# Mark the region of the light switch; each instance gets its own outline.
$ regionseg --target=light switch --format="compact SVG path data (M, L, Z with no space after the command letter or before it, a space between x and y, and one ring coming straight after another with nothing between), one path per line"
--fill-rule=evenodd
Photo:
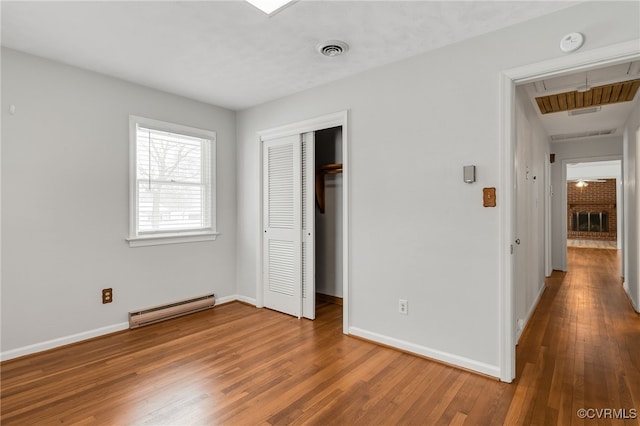
M487 188L483 188L483 206L486 207L495 207L496 205L496 191L495 187L491 187Z

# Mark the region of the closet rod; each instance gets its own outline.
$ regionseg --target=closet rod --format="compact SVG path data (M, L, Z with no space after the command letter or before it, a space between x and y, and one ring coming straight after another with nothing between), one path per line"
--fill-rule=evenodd
M316 174L316 179L315 183L316 189L316 200L320 213L324 214L325 210L325 175L330 174L338 174L342 173L342 163L331 163L333 164L328 164L318 167Z

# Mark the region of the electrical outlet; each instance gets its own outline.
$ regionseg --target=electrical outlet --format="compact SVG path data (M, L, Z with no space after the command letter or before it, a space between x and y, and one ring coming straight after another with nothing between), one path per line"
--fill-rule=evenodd
M399 308L399 313L402 314L407 315L408 313L408 301L406 300L400 299L399 301L398 310Z
M113 301L113 292L112 288L102 289L102 302L103 304L110 303Z

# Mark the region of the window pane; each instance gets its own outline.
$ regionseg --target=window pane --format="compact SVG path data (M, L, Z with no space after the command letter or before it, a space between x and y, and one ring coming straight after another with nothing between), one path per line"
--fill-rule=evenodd
M211 227L207 220L209 216L205 214L205 188L201 185L183 185L172 183L151 182L147 181L138 181L139 211L139 232L175 231L189 229L201 229Z
M138 125L136 133L137 183L138 197L137 202L138 234L183 231L199 231L212 229L211 218L211 140L164 131Z
M203 183L202 169L203 151L208 140L182 135L139 127L137 137L138 179L149 179L159 181L178 182Z
M588 232L589 230L589 222L588 213L579 213L578 216L578 231L584 232Z

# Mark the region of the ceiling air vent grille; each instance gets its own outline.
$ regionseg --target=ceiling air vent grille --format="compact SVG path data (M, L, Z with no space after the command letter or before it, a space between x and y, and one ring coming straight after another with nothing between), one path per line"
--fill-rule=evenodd
M574 116L586 114L595 113L601 110L601 106L596 106L598 107L595 107L579 109L568 111L568 115L570 116Z
M608 129L604 130L600 130L574 133L564 134L551 135L551 140L555 142L556 141L561 141L573 139L586 138L590 137L610 135L615 133L616 129Z
M324 56L333 57L339 56L345 53L349 50L349 46L345 42L337 40L332 40L321 44L317 46L317 50Z

